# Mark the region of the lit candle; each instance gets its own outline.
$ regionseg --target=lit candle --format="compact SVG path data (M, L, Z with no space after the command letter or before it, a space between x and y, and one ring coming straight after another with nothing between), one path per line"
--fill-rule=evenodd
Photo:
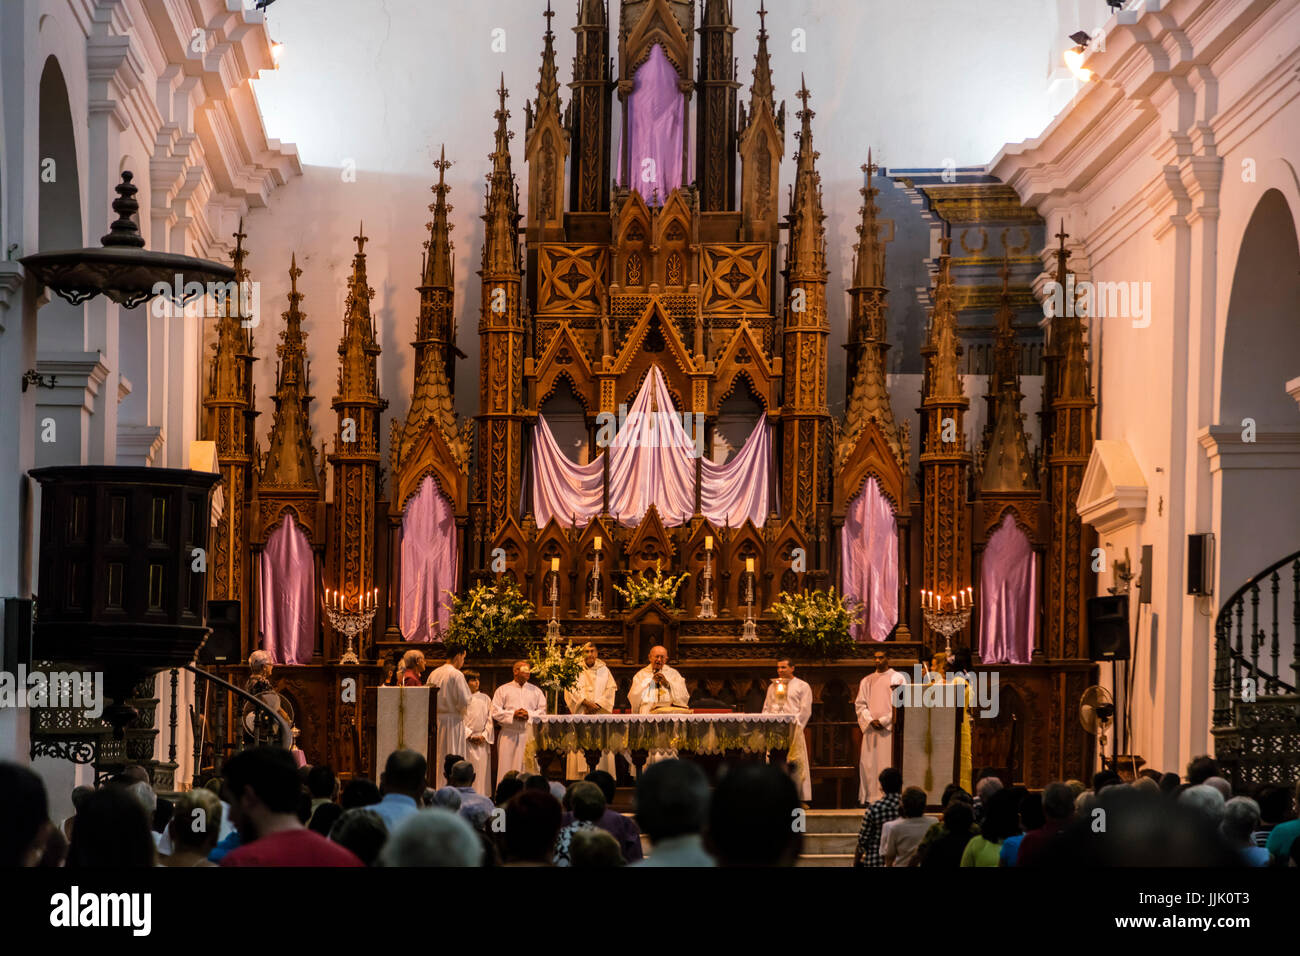
M594 549L599 552L602 548L602 537L597 535L594 539Z
M379 589L375 588L373 594L374 592L374 605L377 609L378 597L378 590Z
M750 557L746 559L746 571L750 573L754 572L754 559Z
M973 606L973 588L969 587L967 589L967 606Z
M706 535L705 540L705 547L706 551L711 551L713 548L713 537L710 535Z
M559 568L559 558L554 556L551 560L551 568L552 572L558 572Z

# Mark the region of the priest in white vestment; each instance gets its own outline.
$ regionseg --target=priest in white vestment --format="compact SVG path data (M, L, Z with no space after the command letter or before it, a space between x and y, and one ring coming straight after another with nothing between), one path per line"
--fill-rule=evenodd
M565 692L566 705L572 715L612 713L617 686L609 669L599 658L596 646L589 642L583 646L584 658L584 667L574 688ZM584 753L576 752L567 756L566 777L571 781L582 780L589 771ZM615 762L613 753L602 753L596 768L615 776Z
M448 657L447 662L432 671L427 680L427 684L437 689L436 718L437 722L436 751L433 763L435 772L435 789L445 786L444 762L447 754L465 755L466 744L465 717L471 694L461 670L465 662L466 650L458 645L447 645L446 650Z
M523 772L527 725L532 718L546 714L546 701L544 692L538 686L528 683L532 669L527 661L516 661L513 667L513 680L496 688L492 700L491 716L497 725L497 783L510 771Z
M480 690L480 676L477 671L465 670L464 674L471 696L465 719L467 743L464 758L474 767L475 775L472 789L484 796L492 798L491 746L495 738L491 698Z
M688 707L689 696L684 679L680 673L667 665L668 656L665 647L658 646L651 648L648 665L634 675L629 693L629 703L635 713L650 713L656 706L665 705Z
M629 696L629 702L633 713L650 713L658 706L674 706L686 708L689 704L689 693L682 675L667 664L668 655L665 647L657 646L650 649L648 665L633 676ZM646 767L660 760L677 758L676 749L668 749L647 754ZM631 764L631 753L625 755Z
M907 683L905 676L889 667L887 654L882 650L876 650L873 656L875 671L862 679L855 703L857 720L863 735L860 763L859 802L865 805L879 799L883 794L878 779L880 771L892 766L892 738L894 711L893 688Z
M792 662L787 657L777 660L777 678L769 684L762 711L765 714L797 714L800 734L806 728L811 716L813 697L811 686L805 681L795 676ZM803 773L800 797L805 802L811 801L811 768L806 766L801 769Z

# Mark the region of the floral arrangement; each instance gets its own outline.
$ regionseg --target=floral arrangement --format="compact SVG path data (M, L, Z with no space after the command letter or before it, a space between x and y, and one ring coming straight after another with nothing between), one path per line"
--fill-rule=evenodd
M544 643L534 646L528 653L532 676L540 686L554 693L570 690L577 686L584 664L583 650L569 642L562 644L558 638L546 638Z
M689 572L684 572L676 577L662 575L661 562L657 560L653 578L643 572L634 577L628 577L626 588L614 583L613 588L628 601L629 608L634 609L656 600L665 607L670 609L674 606L678 590L689 576Z
M770 609L777 617L785 650L798 655L820 659L828 659L843 655L855 645L849 633L851 625L860 610L857 602L846 599L832 587L829 591L817 590L790 594L783 591Z
M490 656L518 651L524 646L530 634L530 623L535 614L534 605L524 597L513 580L505 577L493 585L479 583L464 596L450 594L450 620L444 636L445 643L463 645L471 656Z

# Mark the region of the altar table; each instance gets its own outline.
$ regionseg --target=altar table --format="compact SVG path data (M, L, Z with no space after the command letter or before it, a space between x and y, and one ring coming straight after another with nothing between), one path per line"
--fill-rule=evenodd
M539 753L569 754L640 753L665 757L676 751L707 755L721 755L731 750L764 755L775 751L795 766L794 781L799 787L808 771L805 739L796 714L666 713L662 714L615 714L545 715L529 720L525 741L525 769L537 773ZM594 766L595 760L589 755L588 762Z

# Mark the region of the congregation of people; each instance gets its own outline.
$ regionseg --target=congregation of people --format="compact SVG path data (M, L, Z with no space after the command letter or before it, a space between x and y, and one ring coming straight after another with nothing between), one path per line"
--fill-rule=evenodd
M928 794L917 786L903 786L903 774L891 766L878 774L879 797L866 806L853 859L856 867L1026 867L1103 866L1252 867L1300 865L1300 781L1293 788L1270 783L1236 795L1214 759L1204 755L1191 761L1184 776L1145 769L1129 781L1110 769L1095 774L1090 787L1077 780L1053 782L1037 793L1020 786L1007 787L996 775L981 776L972 795L953 783L942 791L938 815L927 814Z

